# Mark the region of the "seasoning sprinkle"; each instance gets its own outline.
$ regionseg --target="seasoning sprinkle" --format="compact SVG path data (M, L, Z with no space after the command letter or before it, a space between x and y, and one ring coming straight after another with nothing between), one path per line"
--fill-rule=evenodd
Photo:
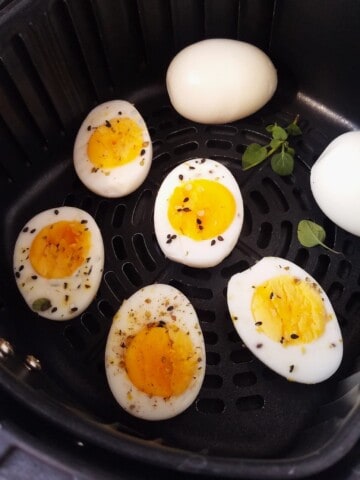
M289 370L290 373L292 373L294 369L294 365L290 365Z
M257 321L255 324L255 326L261 326L262 325L262 321Z
M30 227L24 227L22 231L25 233L28 232L29 228Z
M210 245L213 246L215 245L216 241L217 240L212 239L214 240L212 240Z
M294 333L290 335L291 339L295 339L299 338L299 335L298 335Z
M262 343L258 343L256 346L256 348L259 348L257 349L262 348L263 344Z
M111 124L107 119L105 122L105 126L108 128L111 128Z

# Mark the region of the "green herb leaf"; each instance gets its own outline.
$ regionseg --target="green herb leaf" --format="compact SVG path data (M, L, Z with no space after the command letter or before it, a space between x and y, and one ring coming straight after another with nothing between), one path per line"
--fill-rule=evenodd
M277 149L282 145L283 141L279 139L272 139L270 143L270 147L275 151Z
M49 299L45 298L38 298L33 302L32 307L33 310L42 312L47 310L51 307L51 303Z
M266 126L265 128L267 132L272 133L272 132L275 126L276 128L277 124L275 123L276 124L271 124Z
M262 162L266 158L268 153L266 147L255 143L251 143L246 149L242 157L242 167L244 171Z
M289 175L293 172L294 166L294 160L293 156L283 150L282 152L274 154L271 159L271 166L274 172L282 176Z
M292 136L298 136L302 134L302 132L299 126L294 122L290 124L286 127L286 129L287 133Z
M271 131L273 139L279 140L283 140L284 141L288 138L288 134L285 129L277 125L275 125L272 129L272 131Z
M300 244L306 247L313 247L319 245L332 252L337 254L341 253L332 249L323 243L326 238L326 233L323 227L310 220L301 220L298 225L297 232L298 239Z

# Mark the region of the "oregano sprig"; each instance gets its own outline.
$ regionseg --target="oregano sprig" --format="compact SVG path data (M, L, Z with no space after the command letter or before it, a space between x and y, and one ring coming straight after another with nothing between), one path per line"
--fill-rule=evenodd
M303 133L297 123L299 118L297 115L294 120L284 128L276 123L266 126L266 131L270 133L272 137L271 141L266 145L263 146L256 143L252 143L246 148L242 157L242 166L243 170L247 170L261 163L266 159L271 157L271 167L274 172L282 176L292 174L294 167L294 161L295 151L289 144L288 140L289 136L298 136Z
M297 233L298 240L302 246L309 247L313 247L319 245L328 250L339 255L341 252L336 251L327 246L324 242L326 238L326 233L324 228L320 225L310 220L305 219L298 222Z

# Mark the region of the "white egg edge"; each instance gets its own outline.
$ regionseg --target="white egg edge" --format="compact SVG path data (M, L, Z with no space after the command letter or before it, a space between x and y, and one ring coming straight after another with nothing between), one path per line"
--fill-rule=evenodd
M98 195L110 198L115 198L124 196L129 194L136 190L145 180L149 172L152 162L153 152L151 138L146 124L140 113L133 104L124 100L113 100L101 104L92 109L82 123L76 137L73 150L73 159L75 171L82 182L85 186ZM117 117L120 110L123 117L127 116L135 120L143 130L144 137L143 140L149 144L145 149L145 156L136 158L133 162L107 170L105 175L101 168L97 171L93 171L93 164L88 160L87 151L87 144L93 131L88 131L89 126L99 126L103 124L106 119ZM134 165L137 165L139 169L136 173L136 179L134 176Z
M62 287L66 282L68 285L67 291L71 294L71 284L76 281L77 285L84 276L83 273L91 268L90 274L86 275L87 279L91 278L92 287L81 295L82 301L75 304L71 303L71 299L69 299L69 310L67 316L62 316L60 308L52 314L51 311L35 312L42 317L52 320L59 321L69 320L78 316L89 306L95 297L101 283L104 265L104 246L102 236L100 230L93 217L84 210L74 207L63 207L53 208L40 212L29 220L24 226L20 232L16 241L13 256L13 264L16 282L19 290L28 306L33 312L32 303L39 297L38 293L34 296L32 285L36 280L36 292L41 291L41 298L47 298L51 301L53 306L55 306L60 295L64 296L66 292ZM23 253L24 249L29 248L33 239L35 238L36 232L30 233L33 227L40 220L42 225L37 228L37 231L47 225L58 221L69 220L81 221L86 220L92 235L91 242L91 247L89 252L90 262L78 268L74 275L62 278L58 280L54 279L49 280L41 277L37 273L33 268L30 261L26 259L28 253ZM38 277L26 286L26 297L24 294L25 288L20 286L24 282L24 278L31 279L32 275ZM23 266L18 279L15 273L19 271L20 266ZM75 312L71 312L71 308L77 308ZM24 228L28 228L28 232L24 232ZM53 213L58 210L58 214ZM23 239L26 240L23 244Z
M166 257L173 261L195 268L209 268L217 265L231 253L238 241L242 229L244 217L244 209L242 196L238 183L230 170L219 162L206 158L204 163L202 163L203 158L194 158L186 161L177 166L166 176L161 185L155 200L154 214L155 234L159 244ZM183 181L198 178L209 178L213 177L214 180L223 174L225 175L225 181L220 182L229 189L235 198L236 206L235 216L233 221L229 227L221 236L224 240L221 242L215 237L206 240L196 241L175 232L168 219L167 211L168 207L168 201L174 189L182 180L179 181L179 175L184 175ZM211 259L207 258L206 267L203 263L204 255L204 245L208 245L211 249ZM168 243L168 233L177 235L175 239ZM211 245L212 239L222 246L218 249L215 245ZM195 165L196 170L188 170L191 172L187 177L186 170ZM208 174L209 167L217 170L211 175ZM161 219L161 224L156 223L158 218ZM203 175L206 169L207 174Z
M228 283L227 298L230 313L235 328L243 342L255 356L271 369L290 380L309 384L322 382L334 374L339 367L343 356L343 343L341 331L336 315L331 303L324 290L314 278L294 263L278 257L265 257L244 272L238 273L232 276ZM257 339L261 338L262 348L256 348L256 343L253 336L255 329L250 307L253 289L249 283L253 274L257 270L261 271L261 283L279 274L286 274L303 278L304 272L311 283L315 283L321 290L327 313L331 314L331 318L326 324L325 331L323 335L313 342L304 345L307 353L301 353L301 346L290 346L284 347L278 342L272 340L264 334L256 332ZM331 351L330 362L326 362L326 369L319 368L319 358ZM242 306L237 305L237 293L240 288L243 284L242 295ZM247 312L241 319L234 320L233 318L240 309ZM273 263L278 261L278 267L274 272ZM272 358L269 362L267 353L270 349ZM264 268L269 263L269 272ZM292 364L294 369L290 371Z
M136 292L123 302L115 316L108 335L105 351L105 367L108 384L113 395L121 407L132 415L145 420L166 420L182 413L194 402L200 391L205 376L206 360L205 344L201 327L197 314L192 304L181 291L169 285L160 283L146 286ZM136 388L131 382L124 369L118 367L114 361L113 349L119 345L119 336L116 332L125 327L127 314L132 309L136 309L140 296L142 304L148 298L159 298L157 291L167 292L164 297L178 295L184 300L188 315L195 317L191 328L181 320L181 316L179 315L181 329L188 330L194 346L199 352L198 374L189 387L183 394L169 399L165 399L159 396L150 396ZM128 391L135 392L131 401L126 398ZM137 331L141 329L146 324L141 324ZM175 308L170 314L176 314ZM128 334L124 332L124 339Z

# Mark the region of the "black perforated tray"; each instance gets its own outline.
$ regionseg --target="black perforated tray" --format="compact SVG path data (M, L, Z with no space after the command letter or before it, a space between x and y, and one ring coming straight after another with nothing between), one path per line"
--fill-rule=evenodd
M11 395L51 423L55 429L73 435L78 442L138 461L179 471L225 476L261 478L298 477L320 471L339 460L357 441L360 429L359 387L360 297L360 240L337 227L322 214L315 204L309 188L309 173L311 165L332 138L346 130L348 123L324 113L310 104L305 96L293 100L287 79L282 78L275 98L256 115L232 124L209 126L192 123L179 116L168 103L162 74L141 75L141 62L126 51L119 51L136 71L133 82L123 83L109 51L103 58L98 42L93 57L103 61L104 71L96 71L83 42L99 21L107 8L97 5L96 14L85 13L85 3L49 2L52 6L34 25L30 22L23 33L14 36L6 49L0 69L0 82L4 113L0 125L7 155L0 160L1 201L0 288L0 336L13 346L14 354L2 354L0 361L0 384ZM206 343L207 361L205 381L198 398L188 410L174 419L154 423L132 418L116 404L107 386L104 369L104 346L113 315L123 300L140 287L155 282L168 283L184 291L198 312ZM247 350L234 330L226 306L226 284L231 275L248 267L265 255L281 256L293 261L313 275L326 290L335 308L344 338L344 357L340 370L329 380L319 385L302 385L288 382L265 367ZM16 288L12 270L12 251L18 232L28 219L40 211L63 204L81 207L94 216L104 236L106 259L104 277L96 299L84 314L72 321L59 323L47 321L29 312ZM172 263L164 258L155 240L152 216L157 189L165 175L178 163L192 157L206 157L218 160L228 167L239 182L245 204L245 220L240 239L233 252L217 267L199 270ZM148 178L136 192L122 199L104 199L89 192L76 177L71 159L72 143L83 116L99 100L119 97L134 102L148 124L154 148L154 161ZM267 163L246 172L242 172L240 159L246 145L252 142L266 143L269 137L264 126L275 121L286 126L299 113L303 135L293 140L297 154L294 175L278 177ZM328 246L343 253L339 255L320 248L304 249L296 239L296 226L302 218L310 218L326 227ZM82 58L93 75L81 77L86 70L81 62L76 78L76 90L66 89L61 96L58 88L68 85L69 65L59 62L59 51L68 53L75 68L74 58ZM57 63L49 66L37 59L49 58L54 46ZM92 90L91 81L98 89L97 101L89 101ZM110 75L116 85L116 91L103 80ZM29 354L39 360L41 368L36 370ZM21 83L22 73L27 73L28 83ZM45 33L49 34L49 44L43 42ZM136 15L128 3L127 12ZM60 98L68 100L66 109Z

